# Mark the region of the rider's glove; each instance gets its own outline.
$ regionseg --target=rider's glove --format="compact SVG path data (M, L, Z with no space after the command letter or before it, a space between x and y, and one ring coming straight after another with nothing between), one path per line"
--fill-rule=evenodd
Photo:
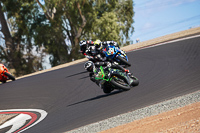
M112 64L117 65L120 63L115 62Z

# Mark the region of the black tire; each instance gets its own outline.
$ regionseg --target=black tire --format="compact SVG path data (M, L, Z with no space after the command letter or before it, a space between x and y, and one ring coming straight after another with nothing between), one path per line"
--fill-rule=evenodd
M6 72L4 74L10 79L13 81L15 80L15 77L12 75Z
M1 81L3 84L7 82L5 81Z
M112 91L111 88L105 87L104 89L103 87L103 92L107 94L111 92Z
M119 89L126 90L130 90L131 87L126 83L125 84L124 80L118 77L118 78L113 77L110 82L110 83Z
M135 78L137 77L131 76L130 77L132 80L133 78L133 81L131 85L132 86L138 86L139 84L139 79Z
M103 86L102 89L103 87L103 92L107 94L112 92L110 91L113 91L113 89L110 85L110 83L109 85L107 81Z
M131 65L128 61L120 56L116 57L119 59L121 63L130 67Z

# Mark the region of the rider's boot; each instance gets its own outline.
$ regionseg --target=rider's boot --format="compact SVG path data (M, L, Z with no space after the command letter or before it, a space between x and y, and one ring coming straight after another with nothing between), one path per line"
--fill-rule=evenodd
M91 81L95 82L96 81L95 78L94 73L89 73L90 79Z

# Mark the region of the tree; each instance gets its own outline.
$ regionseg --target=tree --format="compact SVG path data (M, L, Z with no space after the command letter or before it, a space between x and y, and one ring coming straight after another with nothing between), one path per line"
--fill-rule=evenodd
M118 0L61 0L43 0L44 4L42 5L39 0L36 0L39 4L43 10L52 27L59 29L61 34L60 39L68 40L68 45L63 43L67 41L60 41L64 44L61 46L59 45L60 48L70 52L61 55L67 57L66 61L71 61L72 58L77 59L82 57L78 53L79 48L78 44L80 40L84 39L86 40L90 39L94 40L98 38L98 39L103 40L114 40L121 44L129 44L128 39L129 39L129 35L133 33L134 29L132 25L134 12L133 9L133 0L128 0L121 2ZM56 54L54 53L59 50L52 47L54 49L53 58L60 59L60 55ZM64 63L61 60L60 63ZM52 51L51 48L48 50Z
M127 0L123 1L119 0L16 0L3 0L0 3L3 9L0 10L1 15L0 20L2 27L1 31L5 41L5 47L1 47L1 53L0 58L9 62L9 66L15 69L18 75L20 75L33 72L43 68L42 64L44 53L50 54L50 62L52 66L54 66L68 62L74 59L84 58L78 53L80 40L93 40L97 39L104 40L114 40L123 45L129 45L129 36L133 33L134 29L132 25L134 13L133 8L133 0ZM32 52L34 48L38 50L42 48L44 49L40 51L41 57L37 56ZM5 16L6 12L7 19ZM10 27L9 29L8 23Z
M15 75L18 76L22 75L36 71L40 69L42 69L42 59L39 57L34 56L32 53L33 45L34 45L33 38L34 33L33 31L34 27L32 24L38 13L36 9L36 4L30 1L21 0L17 1L8 1L2 0L2 4L0 1L0 18L1 30L5 44L4 46L0 46L0 59L5 62L7 63L9 68L15 69ZM5 17L5 13L8 15L6 16ZM3 8L2 6L3 3Z
M120 45L127 45L131 42L126 41L129 39L129 35L133 33L134 32L134 28L132 25L133 21L134 22L133 18L134 14L133 7L133 2L132 0L128 0L119 2L118 0L112 0L108 1L100 1L99 0L100 4L98 2L95 8L95 12L91 29L92 33L92 37L92 38L96 39L98 38L102 40L113 40L117 41ZM87 31L90 34L89 32Z

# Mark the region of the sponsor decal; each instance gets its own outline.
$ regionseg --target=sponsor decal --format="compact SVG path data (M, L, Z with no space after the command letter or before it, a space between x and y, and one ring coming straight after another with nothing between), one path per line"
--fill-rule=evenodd
M20 133L39 123L41 121L47 116L47 112L43 110L39 109L11 109L9 110L0 110L0 115L3 114L16 114L16 116L10 119L1 125L0 126L0 133L2 130L6 133ZM3 130L7 129L6 130L6 131Z

